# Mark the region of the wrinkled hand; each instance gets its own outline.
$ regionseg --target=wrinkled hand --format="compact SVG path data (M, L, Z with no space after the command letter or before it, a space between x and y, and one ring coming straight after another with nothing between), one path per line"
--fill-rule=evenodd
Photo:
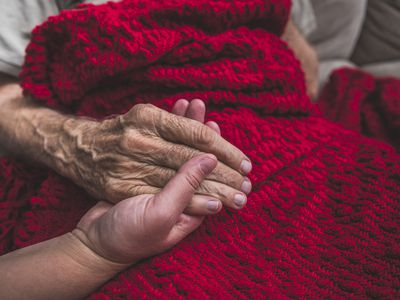
M100 202L85 214L73 232L75 236L94 252L109 261L129 265L134 263L144 258L158 254L172 247L193 231L201 224L203 217L199 216L191 216L183 213L199 186L217 165L217 160L213 155L203 154L192 159L183 165L176 174L159 193L152 195L142 195L124 200L113 206L106 202ZM207 201L207 197L202 195L203 200Z
M99 199L106 199L115 203L132 196L144 194L155 194L160 191L184 163L193 157L202 153L213 153L219 161L215 169L200 186L186 210L188 213L201 215L215 213L220 209L220 205L211 209L207 202L202 201L198 195L206 195L220 201L228 207L239 209L243 207L246 202L246 195L251 191L251 183L245 175L251 170L251 164L249 160L241 151L221 137L216 130L218 126L214 123L204 124L204 113L181 101L174 106L174 115L149 104L140 104L133 107L130 111L123 115L99 122L85 119L70 119L63 125L63 137L65 148L72 146L73 151L69 156L71 160L67 167L69 177Z

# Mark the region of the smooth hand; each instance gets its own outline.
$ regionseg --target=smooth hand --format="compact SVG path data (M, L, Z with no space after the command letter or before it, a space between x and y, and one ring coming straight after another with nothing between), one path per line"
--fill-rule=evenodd
M237 148L222 138L215 123L204 124L204 103L198 100L190 104L180 101L174 106L173 113L169 113L149 104L140 104L135 106L127 113L101 122L78 118L67 119L62 126L61 138L57 137L60 144L57 149L72 149L72 151L50 151L60 165L59 169L92 194L99 199L106 199L114 203L133 196L145 194L156 194L163 188L185 162L202 153L211 153L217 157L218 163L215 169L200 186L186 210L188 213L201 215L215 213L220 209L219 201L230 208L241 209L247 201L246 195L251 191L251 183L245 175L251 171L251 164L248 158ZM203 201L202 194L217 200L213 206Z
M92 251L103 258L108 262L129 265L133 264L140 260L163 252L172 247L193 231L201 224L203 217L199 216L191 216L183 213L201 184L217 165L217 159L211 154L202 154L185 163L176 174L159 193L152 195L142 195L124 200L115 205L104 202L100 202L85 214L76 228L72 233ZM204 201L207 201L207 196L202 196Z

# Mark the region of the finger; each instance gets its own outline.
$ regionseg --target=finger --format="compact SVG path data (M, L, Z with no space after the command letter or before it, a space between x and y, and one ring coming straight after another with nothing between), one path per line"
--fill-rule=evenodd
M149 128L165 140L176 143L186 145L204 152L213 154L221 161L225 163L232 168L244 174L251 172L252 166L250 160L236 147L224 139L210 128L196 121L169 113L150 104L137 104L127 114L120 116L119 121L120 125L124 127L128 127L140 128L148 130Z
M185 99L179 99L174 105L172 109L172 113L179 116L185 116L185 114L189 106L189 101L188 101Z
M200 187L196 192L205 196L203 198L195 196L185 210L186 214L205 215L216 213L220 210L211 208L213 204L208 201L221 201L223 205L227 206L234 209L242 209L245 205L247 201L247 196L251 191L252 185L249 179L245 177L242 179L242 183L239 189L236 189L224 183L215 180L215 173L218 167L216 167L212 173L204 180ZM171 180L175 176L176 172L171 169L154 166L149 166L146 171L149 175L141 179L149 185L149 187L143 187L134 189L136 193L140 192L148 194L155 194ZM158 189L154 187L160 187Z
M215 200L220 200L226 206L236 209L242 209L246 201L246 195L250 193L252 186L250 181L247 177L243 177L237 172L241 185L237 188L233 188L232 185L236 185L236 182L233 182L231 174L232 170L228 167L218 162L217 166L211 174L204 181L197 192ZM150 187L140 187L140 189L136 188L134 192L142 191L142 193L157 193L158 191L156 187L162 188L175 176L176 171L172 169L159 166L144 166L141 173L144 173L148 175L137 175L139 179L143 181L140 185L143 185L143 182L147 183ZM213 210L207 211L208 201L204 200L196 199L191 201L188 207L185 211L190 214L204 215L213 213ZM128 189L131 183L137 181L132 178L128 185Z
M201 123L204 123L205 118L205 114L206 110L205 104L202 100L198 99L195 99L191 101L186 112L185 117L190 119L195 120Z
M215 172L219 172L218 165L223 166L221 174L218 178L220 179L230 173L223 168L231 169L218 162L214 171L210 174L197 191L200 195L195 195L184 211L192 215L209 215L217 213L221 209L223 205L236 209L241 209L244 205L241 201L246 202L246 195L251 191L251 184L248 178L240 176L243 183L240 190L235 189L222 183L215 181ZM118 195L118 201L126 198L144 194L157 194L176 174L175 170L158 166L150 165L140 166L141 171L131 176L124 176L117 180L112 179L109 183L113 187L114 191L109 191L114 197ZM130 174L128 169L122 173ZM136 163L135 168L139 167ZM228 175L227 182L230 179Z
M245 192L239 191L221 183L210 180L204 180L197 192L198 194L202 194L212 198L220 200L223 204L225 206L235 209L240 210L246 205L247 201L247 194L250 193L252 187L250 182L247 178L244 183L245 187Z
M141 139L129 139L129 134L126 134L128 141L132 140L132 142L127 142L121 150L126 153L126 155L132 158L132 162L124 165L133 164L140 161L143 165L148 165L148 167L144 168L143 172L150 173L145 170L150 170L152 165L154 167L152 171L156 174L154 179L162 181L165 176L158 176L157 166L159 166L174 170L178 170L183 164L194 157L204 153L187 146L169 142L157 137L142 137ZM240 190L244 180L244 176L237 171L220 162L219 161L217 166L210 176L209 178L216 181L229 185L236 189ZM167 182L160 182L157 186L163 187ZM127 168L124 173L132 174ZM155 185L152 181L147 183ZM134 169L138 169L136 165ZM169 180L170 176L166 179Z
M213 130L219 135L221 135L220 127L219 126L216 122L212 121L209 121L204 124Z
M168 246L172 246L176 244L182 240L188 235L197 229L201 224L205 217L201 216L192 216L184 214L181 214L178 219L178 222L173 226L171 231L166 239L166 243Z
M152 186L148 184L142 180L129 180L113 179L109 179L105 187L106 193L109 201L113 203L117 203L125 199L140 195L147 194L155 194L161 191L159 187Z
M190 214L203 215L212 214L219 211L211 208L208 202L210 200L222 201L223 204L234 209L241 209L245 204L238 202L238 197L241 199L246 199L245 194L249 194L251 190L251 183L249 179L236 172L238 179L242 184L236 189L226 184L237 185L231 179L235 175L230 168L218 162L216 167L199 188L197 192L211 199L197 199L195 195L185 211ZM176 171L172 169L154 165L139 165L135 162L135 169L140 168L140 172L137 170L134 175L130 175L129 169L122 172L129 175L119 176L120 180L116 181L112 181L112 187L118 189L119 197L131 197L143 194L155 194L169 182L175 175ZM114 195L118 192L113 192Z
M153 198L154 204L154 208L158 210L157 214L166 217L171 226L175 224L179 216L189 204L195 192L200 186L206 176L208 176L217 165L217 159L212 155L207 154L195 157L183 165L176 174L160 192Z
M234 169L241 172L243 174L248 174L252 168L251 162L240 150L224 139L212 129L196 121L185 118L180 118L176 116L171 117L162 112L162 121L155 124L161 137L172 142L186 145L204 152L214 154L218 159Z
M192 199L188 205L185 209L184 213L191 215L201 215L199 216L212 215L217 213L221 210L222 206L222 203L218 200L208 196L202 195L194 195Z

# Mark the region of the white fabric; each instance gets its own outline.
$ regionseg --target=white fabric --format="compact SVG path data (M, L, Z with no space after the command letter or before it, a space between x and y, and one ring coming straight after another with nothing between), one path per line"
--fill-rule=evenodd
M294 23L301 33L307 38L317 27L316 19L312 5L310 0L293 0L292 5L291 16Z
M49 16L56 15L63 9L70 7L74 3L80 0L0 0L0 72L13 76L17 76L21 70L25 55L25 49L30 39L30 34L33 28L45 21Z
M349 68L357 68L353 63L347 60L339 59L335 59L333 60L329 60L321 61L319 64L319 84L320 90L322 89L329 80L332 73L333 72L338 69L346 67Z
M317 29L310 35L309 40L314 47L318 55L319 59L323 60L336 59L350 59L361 32L362 26L366 17L367 0L311 0L316 18L317 22Z
M0 0L0 72L6 73L13 76L17 76L20 71L24 59L25 49L29 40L31 30L37 25L43 22L48 16L56 14L60 11L56 1L44 0Z
M365 71L370 73L378 77L395 77L400 78L400 61L398 60L396 61L392 61L377 63L367 65L363 65L361 68Z

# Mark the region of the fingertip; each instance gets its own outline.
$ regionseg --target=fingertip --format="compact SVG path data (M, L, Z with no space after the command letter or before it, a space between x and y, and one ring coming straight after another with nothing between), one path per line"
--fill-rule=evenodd
M247 197L243 194L242 194L239 193L234 196L234 204L236 205L236 209L241 209L246 205L247 201Z
M218 200L217 200L212 199L207 202L207 210L210 214L214 214L218 213L221 209L222 207L222 203Z
M185 115L190 103L189 102L188 100L184 99L180 99L175 102L175 103L172 110L172 113L176 115L183 116Z
M190 215L201 216L214 215L220 212L223 206L222 202L219 200L215 198L203 195L194 195L192 199L192 200L186 208L184 212Z
M212 129L213 130L219 135L221 135L221 131L219 126L216 122L212 121L208 121L205 125Z
M203 154L205 155L201 155L200 162L200 167L204 173L206 175L210 174L215 168L217 165L218 161L215 155L211 154Z
M241 191L247 195L250 194L250 193L252 189L252 184L249 178L245 177L243 182L241 186Z
M196 98L191 100L191 104L192 104L204 107L205 109L205 102L203 100Z
M197 121L201 123L204 123L206 109L205 104L201 99L192 99L186 111L185 116L186 117Z
M246 174L250 173L252 169L252 165L251 161L247 158L246 158L242 160L240 167L240 171L244 174L246 175Z
M178 99L175 104L175 105L179 104L177 105L188 105L189 103L190 102L186 99L183 98L179 99Z

